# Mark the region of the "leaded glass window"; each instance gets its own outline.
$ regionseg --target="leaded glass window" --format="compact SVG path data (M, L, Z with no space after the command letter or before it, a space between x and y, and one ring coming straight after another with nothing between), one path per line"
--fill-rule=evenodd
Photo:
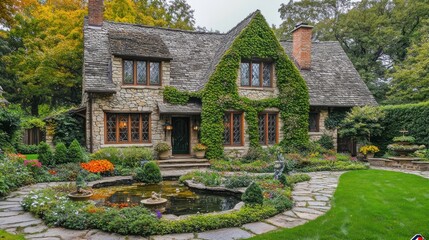
M250 76L249 76L250 71L250 67L249 63L241 63L240 66L240 74L241 86L249 86Z
M272 64L264 62L242 62L240 65L240 80L241 86L258 87L271 87L272 77Z
M124 72L123 79L124 84L135 85L161 85L161 62L138 61L128 60L123 60L123 68Z
M230 139L231 134L230 119L230 115L229 113L224 115L224 144L226 145L230 145L231 143L231 137Z
M227 145L241 145L243 144L242 140L243 132L242 113L226 113L224 117L224 144Z
M256 87L260 86L260 64L258 63L252 63L252 78L251 83L252 81L252 86Z
M259 137L259 141L261 145L265 145L266 140L265 135L265 128L266 124L265 119L265 115L259 115L258 118L258 125Z
M137 84L142 85L146 85L147 83L147 69L146 62L144 61L137 61Z
M262 113L264 114L259 114L258 119L259 141L261 145L269 145L276 144L278 139L278 132L277 113Z
M158 62L150 62L150 85L159 85L160 83L160 66Z
M271 85L271 64L265 63L263 66L263 86L266 87L270 87Z
M146 113L140 114L136 113L130 114L121 113L123 114L107 113L106 116L106 143L135 143L150 142L150 114Z
M127 60L125 60L124 63L124 84L133 84L134 80L133 82L134 66L133 61Z

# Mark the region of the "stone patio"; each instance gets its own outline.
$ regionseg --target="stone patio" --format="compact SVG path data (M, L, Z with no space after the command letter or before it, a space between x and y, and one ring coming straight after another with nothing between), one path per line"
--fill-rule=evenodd
M138 236L125 236L103 232L98 230L72 230L61 228L49 228L39 219L24 211L20 205L20 202L30 191L56 185L61 183L41 183L24 187L12 193L5 199L0 201L0 228L12 233L21 233L28 239L41 239L70 240L74 239L87 240L96 240L101 239L106 240L113 239L117 240L134 239L168 240L191 239L223 239L228 240L233 239L248 238L258 234L261 234L281 228L290 228L301 225L322 215L331 208L330 201L337 186L339 177L345 172L314 172L308 174L312 177L310 181L296 184L292 193L295 205L292 209L260 222L246 224L239 228L228 228L196 233L174 234L145 238ZM392 170L415 174L429 178L429 172L422 172L397 169ZM102 181L110 181L114 180L127 179L127 177L104 178ZM90 184L100 183L99 180Z

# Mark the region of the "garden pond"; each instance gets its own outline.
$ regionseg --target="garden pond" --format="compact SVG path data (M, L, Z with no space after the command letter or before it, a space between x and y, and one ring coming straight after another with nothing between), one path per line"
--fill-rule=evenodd
M153 192L160 193L162 197L168 200L165 213L163 214L173 214L178 216L183 215L224 211L233 209L235 205L241 201L239 195L225 192L211 192L191 189L177 181L164 181L160 183L148 185L142 184L138 184L114 186L99 188L94 189L94 194L90 199L101 205L121 207L135 206L139 205L141 200L150 198Z

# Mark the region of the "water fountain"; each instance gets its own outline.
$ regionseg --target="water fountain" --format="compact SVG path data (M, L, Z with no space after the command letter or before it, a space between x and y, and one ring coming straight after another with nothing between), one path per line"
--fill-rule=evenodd
M152 197L147 199L141 200L141 203L146 207L151 209L160 211L161 213L164 212L165 212L166 202L167 204L167 199L161 197L161 194L153 191L151 196Z

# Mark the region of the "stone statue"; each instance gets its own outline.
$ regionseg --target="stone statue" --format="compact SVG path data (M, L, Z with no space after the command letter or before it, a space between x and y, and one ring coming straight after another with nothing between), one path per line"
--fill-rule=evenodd
M159 200L161 198L161 194L155 193L157 192L152 191L151 198L153 200Z

